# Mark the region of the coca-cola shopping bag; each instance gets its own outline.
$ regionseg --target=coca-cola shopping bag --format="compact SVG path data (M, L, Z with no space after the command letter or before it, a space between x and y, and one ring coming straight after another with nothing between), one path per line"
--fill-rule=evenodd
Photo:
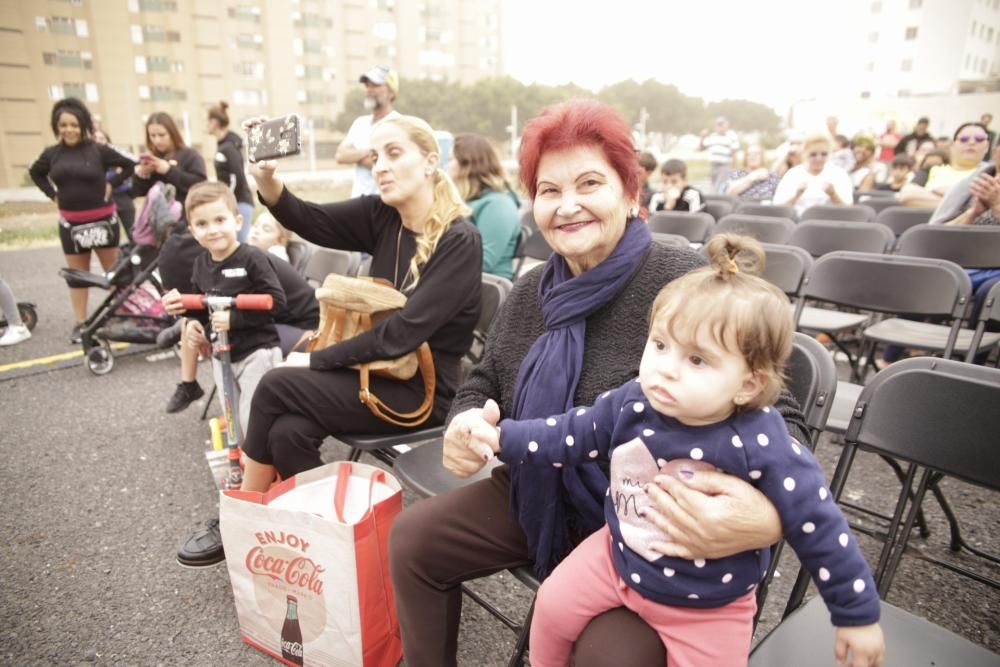
M338 461L294 476L263 494L239 491L223 491L220 501L220 527L243 641L291 665L351 667L395 667L401 658L402 651L389 570L387 547L391 523L402 508L401 484L390 474L369 465Z

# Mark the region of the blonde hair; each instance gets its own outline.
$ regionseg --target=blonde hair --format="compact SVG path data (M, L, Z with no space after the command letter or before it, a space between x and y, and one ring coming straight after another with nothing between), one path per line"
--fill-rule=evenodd
M202 181L192 186L188 193L184 203L185 216L190 220L192 209L221 199L234 216L238 214L237 202L233 193L226 184L216 181Z
M794 328L788 299L782 291L757 275L764 268L765 254L758 241L750 237L733 234L718 234L708 241L705 248L709 261L709 266L694 270L668 283L659 293L654 301L649 319L651 328L656 321L663 319L671 337L682 340L692 339L701 332L709 332L717 344L730 351L742 355L751 371L761 379L762 388L758 395L737 410L754 410L773 404L784 386L784 369L791 352Z
M269 221L274 224L278 232L278 236L277 243L286 248L291 238L291 232L278 221L268 210L263 210L252 223L251 227L255 226L263 222Z
M420 276L420 269L429 260L442 236L455 220L471 214L471 210L465 203L453 182L439 166L433 174L433 202L422 232L416 236L416 251L411 259L407 272L410 282L401 289L410 290L417 286ZM425 156L432 154L440 155L440 150L430 125L418 117L405 115L383 121L399 126L416 145Z
M459 167L454 180L460 194L466 200L473 199L484 190L503 192L510 188L498 154L486 138L479 135L463 134L455 138L452 153Z
M827 147L829 153L833 148L833 138L828 134L824 132L814 132L804 137L801 151L804 155L810 146L822 144Z

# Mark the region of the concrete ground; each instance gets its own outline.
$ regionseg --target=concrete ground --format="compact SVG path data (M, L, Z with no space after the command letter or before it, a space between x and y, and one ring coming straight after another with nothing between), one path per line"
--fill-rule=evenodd
M56 273L63 260L57 247L0 252L0 272L21 300L35 301L41 318L32 340L0 352L0 453L6 464L0 470L0 487L5 508L0 523L5 546L0 563L0 665L272 665L274 660L241 643L225 566L198 570L182 569L173 560L178 543L193 527L216 512L217 499L204 458L207 425L199 420L204 398L179 415L166 415L163 409L177 379L179 364L172 355L130 348L119 353L114 370L103 378L90 375L66 341L72 322L65 285ZM888 600L1000 653L1000 592L907 557ZM971 543L1000 554L1000 518L994 494L948 479L944 485ZM459 662L463 665L504 665L514 636L475 605L466 604ZM894 500L899 486L880 460L861 455L846 496L869 505L885 507ZM978 567L979 571L1000 578L1000 569L968 556L948 554L942 514L933 503L927 503L932 537L915 541L923 550ZM530 599L524 588L505 573L477 583L476 587L514 614L524 614ZM796 569L792 555L785 553L756 639L775 624ZM817 453L830 471L840 448L825 439ZM832 647L817 647L817 665L832 664ZM873 562L879 543L863 535L859 541ZM330 460L346 457L347 449L327 444L324 455ZM198 374L203 387L212 384L207 367Z

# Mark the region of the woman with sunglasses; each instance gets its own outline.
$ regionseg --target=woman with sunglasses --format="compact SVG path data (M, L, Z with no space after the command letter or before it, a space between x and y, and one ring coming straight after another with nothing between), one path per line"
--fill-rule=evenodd
M828 134L819 132L809 135L804 139L802 148L803 162L787 171L779 183L773 199L774 204L786 204L794 206L799 215L812 206L828 204L846 205L853 202L853 186L850 178L845 170L830 163L828 159L832 149L832 142Z
M954 134L950 150L950 163L931 168L926 183L923 187L912 184L905 186L900 192L899 198L902 205L912 207L937 208L951 189L962 180L974 174L986 158L989 146L987 128L977 121L961 124Z

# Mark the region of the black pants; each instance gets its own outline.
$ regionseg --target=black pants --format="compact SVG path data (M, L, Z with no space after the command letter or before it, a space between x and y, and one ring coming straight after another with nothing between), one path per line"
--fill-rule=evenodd
M254 393L243 451L254 461L275 466L282 479L322 465L319 449L326 436L347 433L391 434L407 431L375 417L359 399L359 373L352 369L317 371L305 368L275 368L263 376ZM408 412L419 408L425 393L419 373L411 381L403 382L371 376L371 389L381 400L398 412ZM434 413L420 428L441 424L441 412L447 409L435 405Z
M510 488L509 467L501 466L494 470L491 477L447 493L422 500L406 508L397 518L391 531L389 546L390 566L407 667L455 667L462 600L461 583L512 567L529 563L530 554L524 534L509 508ZM657 633L629 609L621 607L598 616L589 623L574 647L574 664L578 667L646 667L666 664L665 649Z

